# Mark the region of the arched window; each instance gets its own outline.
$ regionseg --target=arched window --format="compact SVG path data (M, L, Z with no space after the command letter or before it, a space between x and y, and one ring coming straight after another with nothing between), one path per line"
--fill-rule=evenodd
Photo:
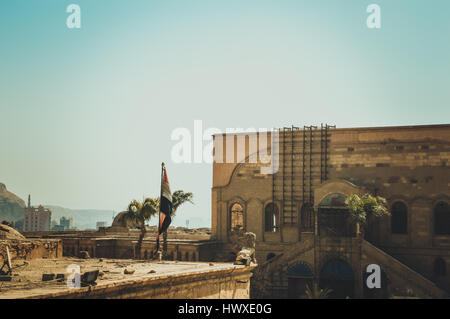
M234 203L231 207L231 230L243 230L244 228L244 212L242 206L238 203Z
M266 205L265 210L265 231L268 232L276 232L278 228L278 217L279 219L278 209L277 205L273 203L270 203Z
M438 235L450 235L450 214L449 207L448 203L444 202L440 202L435 206L434 211L434 224L435 234Z
M446 274L446 264L444 260L442 258L438 257L434 262L433 269L434 275L439 276L445 276Z
M407 209L406 205L402 202L398 201L399 202L395 202L392 206L391 213L391 230L393 234L407 234Z

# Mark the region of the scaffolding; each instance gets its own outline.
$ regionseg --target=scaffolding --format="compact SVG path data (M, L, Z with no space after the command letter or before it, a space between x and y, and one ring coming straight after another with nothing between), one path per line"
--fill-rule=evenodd
M281 224L288 225L296 224L299 220L301 204L306 205L312 208L314 204L314 188L328 179L328 169L329 147L330 134L329 130L336 127L326 124L321 124L320 128L317 126L304 126L303 129L294 126L281 128L277 129L280 137L280 146L278 152L278 156L280 164L280 168L278 172L272 175L272 200L280 203L281 213ZM309 228L313 224L311 221L307 223ZM310 214L312 219L314 214Z

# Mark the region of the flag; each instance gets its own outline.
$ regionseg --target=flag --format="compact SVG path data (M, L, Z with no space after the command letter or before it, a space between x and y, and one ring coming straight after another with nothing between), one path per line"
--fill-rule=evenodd
M159 210L159 225L157 234L156 239L156 250L159 250L159 235L165 232L168 228L171 222L172 206L172 196L165 166L164 167L164 163L162 166L161 185L160 209Z

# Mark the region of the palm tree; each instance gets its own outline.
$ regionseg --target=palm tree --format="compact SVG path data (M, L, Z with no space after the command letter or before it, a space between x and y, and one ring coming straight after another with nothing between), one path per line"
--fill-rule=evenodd
M385 198L379 196L375 197L367 193L360 197L358 195L354 194L350 196L346 199L345 203L349 209L349 220L351 224L356 224L357 230L357 234L361 233L360 232L360 225L364 227L368 224L374 220L384 216L390 215L390 214L387 208L387 202Z
M306 290L305 292L308 299L326 299L330 296L328 295L334 290L326 288L324 289L320 289L317 283L314 283L312 289L309 284L306 286Z
M175 217L177 209L183 204L187 202L194 204L193 199L193 194L190 192L185 192L181 190L178 190L172 193L172 212L170 217L173 219ZM167 244L168 230L166 230L163 234L163 255L166 255L167 251Z
M149 220L153 216L155 216L158 212L158 200L151 198L146 198L142 203L136 200L132 200L129 205L124 216L124 220L133 222L137 224L141 230L139 238L137 244L136 248L137 254L137 258L141 259L141 251L142 243L146 233L146 229L145 222Z

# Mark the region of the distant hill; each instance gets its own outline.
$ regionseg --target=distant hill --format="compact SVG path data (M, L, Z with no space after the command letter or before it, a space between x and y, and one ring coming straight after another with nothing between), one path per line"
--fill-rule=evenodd
M0 183L0 221L5 220L9 222L16 222L20 220L24 219L25 212L24 210L25 206L25 202L20 198L16 195L8 191L5 184Z
M107 222L107 227L112 225L114 211L110 210L82 209L71 209L53 205L42 205L51 210L52 214L51 219L56 221L58 224L61 217L73 218L74 227L81 230L90 229L96 229L96 223L99 221L103 221ZM11 222L16 222L24 219L25 210L26 205L24 201L16 195L8 191L5 185L0 182L0 222L4 220ZM210 221L206 219L195 217L186 218L183 214L178 214L173 221L172 226L186 226L186 219L189 219L189 228L209 227ZM153 224L155 224L156 220L153 220ZM118 212L115 213L117 216Z
M62 217L72 217L73 219L74 227L81 230L88 229L96 229L96 223L99 221L103 221L107 222L107 226L110 226L112 223L114 211L110 210L81 209L71 209L58 206L50 205L42 205L51 210L52 214L51 218L59 223L59 219Z
M74 227L75 227L81 230L88 229L95 229L97 221L106 221L108 226L112 224L112 217L114 212L111 210L78 209L70 209L58 206L46 205L42 206L49 208L52 212L52 220L56 220L58 224L61 217L73 217ZM4 220L10 222L14 222L23 221L25 216L25 210L26 204L22 199L13 193L7 190L6 185L0 182L0 222Z

